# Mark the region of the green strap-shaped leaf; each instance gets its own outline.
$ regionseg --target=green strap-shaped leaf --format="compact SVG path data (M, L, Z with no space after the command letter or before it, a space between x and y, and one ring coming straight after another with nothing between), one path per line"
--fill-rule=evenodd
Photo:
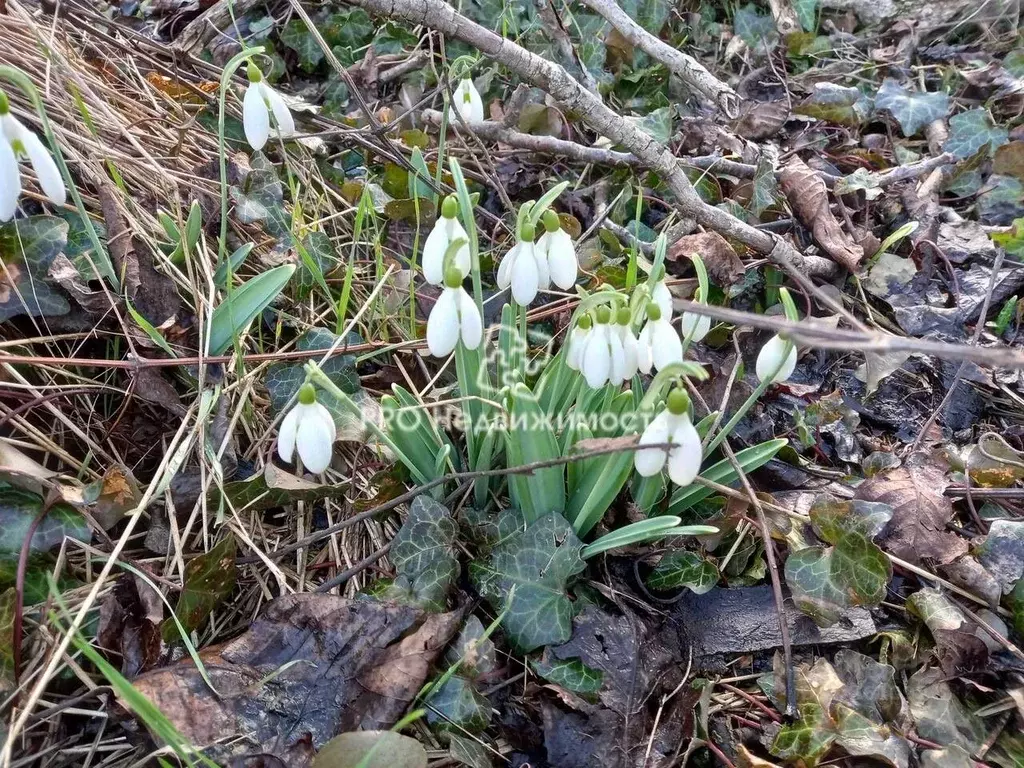
M208 352L212 355L221 355L229 348L236 337L242 335L257 315L273 302L283 289L295 271L295 265L282 265L255 277L244 283L230 294L214 311L210 320Z
M509 468L557 459L561 453L549 419L528 387L523 384L518 384L511 390L509 416L510 422L506 437L506 449L509 459ZM529 474L510 475L510 486L527 520L533 520L551 512L560 513L565 510L565 464L557 465L536 470Z

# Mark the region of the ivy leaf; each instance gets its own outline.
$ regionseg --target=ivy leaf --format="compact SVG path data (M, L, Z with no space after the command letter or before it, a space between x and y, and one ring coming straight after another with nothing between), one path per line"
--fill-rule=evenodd
M550 658L550 654L546 650L541 659L531 660L531 666L535 673L549 682L575 693L588 697L596 695L602 687L604 676L602 671L588 666L578 658L573 658L562 660Z
M797 606L821 627L830 626L840 619L846 609L856 606L874 606L881 602L892 574L891 564L880 548L871 540L888 522L892 515L892 509L883 504L876 504L859 501L839 502L824 493L815 502L810 511L812 525L819 537L834 546L828 548L813 546L798 550L789 556L785 565L785 577Z
M891 665L879 663L870 657L848 649L843 649L836 653L833 662L837 675L844 681L844 686L835 699L874 722L894 722L900 718L905 708L905 702L896 683L895 670Z
M331 271L337 263L334 247L328 235L322 231L311 231L303 238L302 245L312 264L319 273L318 275L300 254L297 272L299 295L303 297L308 296L309 291L323 279L323 275Z
M676 550L665 555L657 564L646 580L647 588L656 591L669 591L685 587L699 595L704 594L709 591L718 583L720 576L718 569L714 562L699 553L683 550Z
M817 26L817 18L818 0L794 0L793 7L804 31L809 32L814 32Z
M469 616L458 638L447 650L445 656L446 662L451 665L459 664L458 674L474 679L492 672L497 666L495 645L489 638L485 638L485 629L477 616Z
M915 723L918 735L924 739L947 746L958 746L973 755L985 741L987 730L982 720L971 713L955 697L942 669L933 667L920 670L911 677L907 684L907 694L910 712Z
M265 382L274 414L280 414L305 380L306 375L302 364L274 363L268 369ZM322 364L322 371L346 394L354 395L362 390L355 366L356 361L354 355L340 355L336 354ZM325 353L332 347L338 337L324 328L310 328L296 343L296 348L305 351L321 350ZM338 427L345 425L349 415L332 394L317 386L317 401L330 410ZM349 343L355 344L361 341L353 332L348 339Z
M749 207L751 212L755 217L760 218L762 213L777 203L779 196L779 190L773 162L767 153L762 153L758 161L752 181L752 192Z
M237 568L236 561L237 546L234 538L229 535L213 547L210 551L191 560L186 564L182 589L175 608L175 614L185 631L190 633L198 629L211 613L232 591L236 583ZM178 626L169 617L163 624L162 632L165 642L172 643L180 640Z
M324 54L318 43L310 33L304 21L300 18L294 18L280 31L280 39L283 44L297 54L299 63L302 69L307 72L314 72L324 58Z
M372 40L376 30L375 26L369 15L362 8L354 8L334 13L329 16L322 30L325 41L331 46L340 46L355 49L362 48Z
M528 652L543 645L565 643L571 636L572 605L566 591L568 580L586 567L580 555L582 544L570 525L560 514L551 513L538 518L535 522L494 548L489 564L475 564L474 577L480 588L498 611L509 607L502 623L513 645L521 652Z
M451 730L459 732L479 733L489 725L491 716L491 705L485 696L479 692L471 680L457 674L452 676L427 698L427 720L430 725L441 730Z
M390 556L398 574L387 588L377 594L384 599L420 606L428 611L441 612L445 610L448 593L460 570L455 550L458 527L447 508L425 494L416 497L411 505L408 517L394 538Z
M284 207L284 188L272 163L262 153L256 152L251 161L251 168L239 186L232 186L229 191L234 204L234 216L241 223L246 224L260 222L268 234L283 241L290 240L290 222Z
M905 739L893 732L888 725L876 723L854 710L842 704L834 704L832 713L838 733L836 743L851 755L876 758L896 768L906 768L909 763L910 746Z
M1004 226L1010 225L1014 219L1024 215L1024 183L1013 177L996 174L992 174L988 179L983 190L978 196L978 215L982 224Z
M979 546L976 552L979 561L997 581L1002 589L1003 595L1011 592L1024 575L1024 521L1008 520L994 520L991 525L985 541Z
M815 84L810 94L798 105L793 108L794 113L849 127L857 127L862 122L870 108L868 100L859 89L826 82Z
M471 768L492 768L493 764L488 750L483 744L476 740L461 736L452 732L449 736L449 752L452 759Z
M51 263L66 248L69 224L60 218L51 216L33 216L22 219L16 219L0 226L0 260L5 266L5 273L0 276L0 323L23 313L31 317L64 315L71 310L65 296L48 285L48 271Z
M972 156L988 144L988 154L991 155L995 149L1008 141L1008 133L1005 128L994 125L987 110L978 108L955 115L949 119L949 136L943 148L945 151L953 153L958 159L962 160Z
M734 31L755 52L764 53L773 49L779 44L779 38L773 18L769 15L761 14L753 3L748 4L736 10L733 21Z
M910 91L891 78L886 78L878 92L875 99L875 109L888 111L899 124L905 137L913 136L932 121L945 117L949 104L949 95L943 92L929 93L918 93Z

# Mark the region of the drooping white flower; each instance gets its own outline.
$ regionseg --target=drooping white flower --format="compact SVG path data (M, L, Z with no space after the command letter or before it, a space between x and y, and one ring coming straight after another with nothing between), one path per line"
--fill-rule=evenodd
M243 126L247 141L254 150L261 150L270 136L271 122L271 115L273 115L274 123L280 135L290 134L295 131L294 120L289 109L282 96L265 81L258 67L250 61L247 69L249 81L243 100Z
M637 339L638 363L639 370L645 374L649 374L652 368L659 371L674 362L681 362L683 358L682 343L676 330L669 320L669 316L663 314L660 306L652 300L647 307L648 318Z
M596 314L596 323L587 336L579 357L579 368L589 387L598 388L610 383L616 386L620 385L632 374L629 369L623 339L618 323L612 323L611 311L605 306L597 308Z
M711 318L707 316L691 312L683 312L681 319L681 331L683 339L688 339L692 343L701 342L710 330L711 324Z
M448 117L449 122L456 124L460 121L453 112L457 111L466 122L479 122L484 120L484 105L480 94L470 78L466 77L462 79L453 93L453 98Z
M623 349L623 380L631 379L639 370L638 356L638 343L637 338L632 328L631 313L627 307L618 309L617 320L613 333L617 333Z
M463 273L453 266L445 277L445 287L434 305L428 318L426 338L429 352L436 357L445 357L453 351L460 339L467 349L476 349L481 343L483 332L482 319L475 302L462 287Z
M466 242L455 252L453 264L463 274L468 274L471 268L471 255L466 231L458 220L458 202L454 195L449 195L442 204L441 213L425 242L423 252L423 266L424 278L433 285L442 285L444 281L444 259L450 245L460 239Z
M571 236L561 228L558 216L550 209L544 212L543 221L546 230L535 245L538 261L543 263L551 281L561 289L568 290L575 284L578 272L578 263L574 245Z
M316 400L314 387L306 382L300 389L297 403L287 414L281 424L278 439L278 454L284 461L291 462L296 449L304 467L309 471L316 474L324 471L330 464L336 432L336 426L330 411Z
M756 360L756 373L760 381L764 381L771 377L771 383L776 384L784 382L789 379L795 369L798 356L796 346L780 336L775 334L761 349ZM784 355L787 345L790 347L788 354ZM777 370L774 376L772 375Z
M546 260L538 260L533 237L534 228L527 223L523 228L522 236L504 258L499 266L496 282L503 291L511 286L514 301L521 306L527 306L535 299L540 288L548 286L549 280Z
M582 361L582 354L592 329L592 322L590 316L584 315L579 321L576 327L570 331L567 343L568 347L566 358L566 364L570 369L578 371L581 369Z
M655 282L651 291L651 300L658 304L662 312L662 315L666 317L671 321L671 318L673 309L672 296L664 281L664 275L663 277Z
M702 459L701 439L690 419L688 412L688 397L684 391L677 389L670 393L664 410L655 417L645 429L639 441L640 445L672 444L670 448L643 448L635 452L634 466L641 476L648 477L659 473L667 463L669 476L673 483L682 486L689 486L699 473Z
M6 94L0 91L0 220L7 221L13 217L22 188L18 163L19 159L27 159L36 175L41 189L49 201L56 206L64 206L67 198L66 188L58 166L38 136L22 124L11 112Z

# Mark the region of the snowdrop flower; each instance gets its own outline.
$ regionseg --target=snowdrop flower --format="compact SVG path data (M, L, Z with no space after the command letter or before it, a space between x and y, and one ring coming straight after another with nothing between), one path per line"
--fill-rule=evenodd
M598 388L608 383L618 386L628 377L627 361L622 339L617 327L611 324L611 310L605 305L596 310L596 324L588 336L580 358L580 369L589 387Z
M250 61L247 68L249 83L243 99L243 125L246 138L253 150L261 150L270 136L270 117L272 112L278 134L289 134L295 131L294 120L282 96L267 83L258 67Z
M464 77L460 82L453 94L453 98L449 112L448 119L450 123L457 123L458 119L455 114L456 110L465 122L479 122L484 120L484 105L480 94L470 78Z
M631 314L629 308L623 307L618 310L617 317L617 322L613 333L617 333L623 349L624 361L623 380L631 379L639 370L638 357L638 343L637 338L632 329Z
M474 301L462 287L463 274L457 267L451 267L445 275L445 288L435 303L428 318L426 338L429 352L436 357L446 357L454 350L460 338L467 349L476 349L481 343L483 331L482 318Z
M441 286L444 282L444 259L450 245L461 238L465 242L456 252L453 264L463 274L468 274L471 268L471 259L467 233L457 218L458 210L458 201L454 195L450 195L442 202L441 213L425 242L423 253L423 268L424 276L428 283Z
M665 409L652 420L640 437L639 445L671 444L672 448L646 448L636 451L634 458L635 467L640 476L648 477L659 473L667 463L670 480L680 486L687 486L692 483L699 472L702 459L701 439L690 419L689 412L689 398L683 390L677 388L668 395Z
M763 382L778 369L770 383L777 384L785 382L793 374L797 361L797 353L796 346L779 335L775 335L761 348L756 361L756 373L759 380ZM784 355L788 344L790 348L788 354Z
M285 417L281 425L278 438L278 454L285 462L291 462L296 449L304 467L314 474L322 473L330 464L336 432L336 426L330 411L316 400L315 389L311 384L305 382L299 390L298 401Z
M641 372L648 375L652 368L659 371L674 362L681 362L683 358L682 343L668 316L664 314L657 302L651 301L647 307L648 320L638 336L638 367Z
M578 262L571 236L561 228L558 216L554 211L548 209L543 216L545 230L535 246L538 262L543 261L550 280L561 289L568 290L575 284L578 272Z
M665 274L663 266L659 271L659 278L655 281L651 291L651 300L658 304L662 312L670 321L673 309L672 296L665 283Z
M10 113L10 107L7 95L0 90L0 221L9 221L14 215L22 188L18 163L19 158L27 159L38 179L40 187L49 201L58 207L66 203L66 189L59 169L41 140Z
M537 258L536 249L533 238L535 233L534 227L527 222L523 227L517 242L504 258L499 266L497 281L500 288L504 290L511 286L514 301L521 306L528 306L535 298L540 288L549 285L549 279L546 260Z
M690 342L695 343L702 341L710 330L711 324L711 318L705 315L687 311L682 314L681 319L681 331L683 339L689 339ZM698 292L695 296L695 301L699 303L704 303L699 293L699 288Z
M578 322L576 327L570 331L568 341L568 348L566 360L566 364L570 369L578 371L581 369L582 361L582 352L585 347L591 331L592 325L592 320L588 315L584 315Z

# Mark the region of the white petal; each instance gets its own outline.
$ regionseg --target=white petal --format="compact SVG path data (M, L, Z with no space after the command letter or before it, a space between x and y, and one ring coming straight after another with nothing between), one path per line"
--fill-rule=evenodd
M632 330L627 326L620 326L620 336L622 343L625 361L625 379L630 379L638 372L638 346L637 339L633 334Z
M581 371L590 387L598 388L607 383L610 375L611 360L608 345L608 328L606 324L593 329L582 353Z
M578 272L578 263L575 249L570 235L561 229L554 233L550 233L552 240L548 250L548 264L550 276L555 285L564 290L570 289L576 281Z
M250 83L246 91L243 101L243 126L247 141L254 150L261 150L266 143L269 136L270 127L269 112L258 83Z
M511 267L511 284L513 299L521 306L528 306L536 297L539 287L539 277L537 263L533 253L533 247L531 243L522 242L519 246L519 250L514 262Z
M428 318L426 335L428 348L432 355L436 357L445 357L453 351L458 340L460 327L458 313L456 289L445 288L435 303Z
M332 444L336 438L336 426L333 415L325 406L318 402L315 402L309 406L310 410L309 413L313 414L328 426L331 438Z
M57 206L62 206L66 203L67 195L64 182L56 163L45 146L36 134L26 130L22 137L22 143L31 165L37 176L41 189L51 203Z
M471 268L471 255L469 247L469 237L465 230L456 217L446 221L446 226L449 244L459 239L465 240L465 244L458 249L453 260L454 264L460 271L464 277L469 275Z
M609 331L608 338L610 361L610 368L609 379L612 384L618 386L626 379L626 361L621 336L617 327Z
M661 471L667 459L667 453L665 449L649 448L636 451L634 455L634 464L637 471L641 476L650 477ZM641 436L638 445L649 445L664 444L669 442L670 423L668 411L662 411L647 426Z
M652 330L651 341L652 356L655 368L660 371L672 363L682 361L683 357L682 344L677 332L664 315L661 320L655 322Z
M681 321L681 333L683 338L689 338L691 342L696 343L702 341L709 331L711 325L711 321L710 317L689 312L684 312Z
M660 308L662 312L662 317L671 319L673 307L672 296L664 281L662 280L656 283L652 290L652 299Z
M20 173L15 155L7 141L4 137L0 137L0 221L8 221L13 217L16 211L18 198L21 192Z
M539 288L545 290L549 289L551 284L550 273L547 249L538 241L531 249L537 266Z
M456 292L459 315L461 338L466 348L471 350L477 348L481 344L483 330L481 317L475 302L461 286Z
M0 116L0 130L10 144L22 138L22 134L26 130L17 119L10 112Z
M444 217L436 221L424 244L422 261L424 277L428 283L435 285L443 285L443 259L449 242Z
M702 458L702 450L700 437L687 415L674 416L675 423L671 430L671 442L676 446L671 449L668 461L668 470L671 481L680 486L687 486L691 484L699 472Z
M479 122L485 120L484 110L484 106L481 95L471 80L465 80L470 97L467 109L467 120Z
M569 346L566 358L566 363L568 367L574 370L580 370L582 359L582 351L585 346L591 330L578 327L571 331L568 342Z
M497 285L503 290L507 289L511 283L511 274L512 268L520 250L520 244L518 243L512 247L502 260L499 266L497 277Z
M280 134L291 134L295 132L295 126L293 117L286 103L281 95L265 81L260 80L261 91L273 114L275 126L278 130Z
M300 413L302 413L300 406L302 404L296 404L285 416L279 428L278 443L278 455L286 462L291 462L293 456Z
M651 350L652 340L651 340L653 324L652 320L645 323L638 337L637 348L637 360L638 370L645 374L649 374L652 368L653 363L652 348Z
M306 407L299 420L296 441L297 450L304 466L308 471L317 474L323 472L330 464L333 448L332 429L319 415L315 408L316 403Z
M777 335L771 338L762 348L758 355L756 362L756 373L760 381L765 381L781 365L771 383L783 383L793 374L797 361L796 345L792 345L789 353L784 360L782 356L788 342Z

